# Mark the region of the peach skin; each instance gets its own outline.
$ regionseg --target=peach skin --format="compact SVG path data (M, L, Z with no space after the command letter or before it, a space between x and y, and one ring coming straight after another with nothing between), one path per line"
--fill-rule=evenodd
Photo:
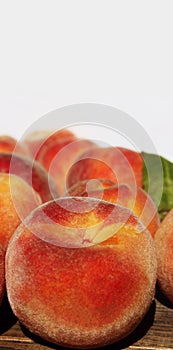
M56 131L50 130L36 130L30 133L23 138L22 143L25 147L27 147L29 153L31 157L35 159L37 155L38 159L40 154L55 141L57 142L61 142L69 138L75 138L74 134L70 131L66 129ZM40 157L42 157L41 154Z
M34 159L37 153L41 146L44 142L50 135L51 131L49 130L37 130L30 133L23 138L21 142L24 147L26 147L30 156L30 157Z
M97 147L90 150L82 154L76 162L69 171L67 178L67 188L69 188L76 183L83 180L102 178L106 178L112 181L117 184L126 183L133 185L137 185L142 188L142 175L143 161L142 156L138 153L134 151L123 148L117 147L106 147L108 148Z
M9 244L6 256L6 281L8 298L13 311L18 318L29 330L45 339L61 346L80 348L89 348L100 347L117 341L129 334L140 323L150 306L155 294L156 274L157 267L155 249L153 239L140 221L129 209L110 203L92 198L74 197L64 197L44 204L33 211L29 217L18 227Z
M161 289L164 295L168 298L171 303L173 303L173 208L165 217L156 233L155 238L155 243L157 255L158 265L158 282Z
M69 130L63 129L65 130L59 130L52 133L48 136L40 146L35 156L35 159L41 163L45 168L47 170L49 170L52 160L55 156L59 152L61 148L65 147L67 144L72 142L76 140L76 136L71 132Z
M127 184L115 185L110 181L106 179L98 179L86 181L88 180L81 181L71 187L68 191L66 195L73 196L92 197L105 200L112 203L116 203L132 210L139 218L150 232L154 238L155 233L159 226L160 221L156 206L153 201L150 197L142 188L135 186L131 186Z
M19 142L14 138L8 135L0 135L0 152L4 152L11 153L13 152L18 153L22 155L28 155L27 148Z
M88 140L84 139L76 139L76 140L66 143L62 143L61 141L61 149L57 150L57 142L52 144L47 151L47 155L44 160L50 159L51 162L49 165L48 171L54 180L56 185L57 191L60 195L64 195L64 194L66 190L66 174L67 176L69 170L75 161L80 155L80 154L89 149L96 147L96 144ZM49 152L52 156L49 158ZM52 155L55 155L53 159Z
M0 173L0 215L1 219L0 224L0 244L5 252L10 239L12 235L17 227L26 216L35 208L42 203L39 195L21 178L15 175Z
M50 200L58 196L56 188L53 179L49 176L47 172L38 162L34 161L27 157L22 156L17 154L7 153L0 153L0 173L11 173L21 177L31 186L33 187L36 192L38 192L43 202Z
M78 139L73 133L66 129L63 130L60 130L53 133L48 136L40 145L40 147L35 155L35 159L42 164L46 170L47 170L54 180L56 184L57 191L59 195L63 195L65 190L66 176L67 173L70 168L75 160L80 156L80 154L93 147L97 145L91 141L83 139Z

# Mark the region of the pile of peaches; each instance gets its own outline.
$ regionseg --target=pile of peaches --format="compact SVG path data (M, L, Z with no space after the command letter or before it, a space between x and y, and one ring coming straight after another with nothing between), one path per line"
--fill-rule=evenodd
M22 324L32 332L46 340L61 346L77 348L95 348L116 342L130 334L145 316L154 298L157 280L166 297L173 303L173 210L169 211L161 223L157 206L144 189L143 182L144 160L142 154L132 150L119 147L102 147L87 139L80 139L68 129L56 131L36 131L28 135L20 142L9 136L0 136L0 303L6 293L12 310Z

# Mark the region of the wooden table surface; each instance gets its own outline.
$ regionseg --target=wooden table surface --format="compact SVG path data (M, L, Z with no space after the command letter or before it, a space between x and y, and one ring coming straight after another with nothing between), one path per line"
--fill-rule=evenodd
M109 350L113 349L118 350L122 349L141 350L167 350L173 349L173 308L163 296L157 288L156 297L152 304L148 313L145 318L133 333L125 339L110 346L105 347L101 349ZM37 337L32 334L21 325L14 316L10 308L6 298L5 297L3 303L0 309L0 350L9 350L13 349L24 350L24 349L31 350L62 349L66 349L61 347L50 344Z

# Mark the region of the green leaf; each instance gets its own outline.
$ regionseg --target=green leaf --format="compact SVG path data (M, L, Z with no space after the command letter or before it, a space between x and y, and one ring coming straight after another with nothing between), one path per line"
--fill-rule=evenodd
M158 211L162 220L164 217L171 208L173 208L173 163L166 159L158 155L141 152L144 160L143 173L143 187L145 191L149 194L155 203L158 208Z

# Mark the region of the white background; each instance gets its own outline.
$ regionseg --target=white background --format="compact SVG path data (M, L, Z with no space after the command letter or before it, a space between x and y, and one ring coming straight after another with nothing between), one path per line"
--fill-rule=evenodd
M84 0L4 0L0 0L0 133L13 135L20 138L30 125L43 115L52 110L69 104L85 102L93 102L111 105L121 109L136 119L144 128L152 139L159 153L173 160L173 129L172 125L173 107L173 0L122 0L118 1Z

